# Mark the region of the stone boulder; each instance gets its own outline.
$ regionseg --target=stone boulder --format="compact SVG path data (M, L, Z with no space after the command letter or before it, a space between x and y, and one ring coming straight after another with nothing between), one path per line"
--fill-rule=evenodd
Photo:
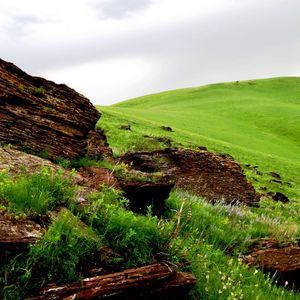
M87 150L87 138L90 132L93 131L97 122L101 115L87 98L67 86L63 84L57 84L39 77L33 77L27 74L13 64L0 59L0 143L13 145L19 149L46 154L50 159L54 159L58 157L63 157L71 159L85 155Z
M255 266L270 274L275 277L276 282L281 285L300 291L300 249L299 242L294 244L290 242L279 242L275 240L270 239L260 240L257 244L255 244L250 248L250 252L247 256L243 257L244 262L250 265Z
M34 300L69 299L131 299L188 299L187 296L190 289L194 287L196 283L196 279L193 274L185 272L178 272L172 264L171 268L167 263L163 262L125 270L121 272L86 278L81 281L62 286L53 286L44 288L38 295L29 299Z
M175 187L193 192L198 195L203 197L212 202L223 200L229 203L243 203L250 206L259 206L259 196L251 184L247 180L239 164L229 157L205 151L197 151L189 149L168 149L164 150L158 150L150 152L137 152L125 154L120 160L137 170L150 173L157 172L161 172L167 176L171 180L175 182Z
M13 178L16 178L19 174L25 175L23 174L29 175L40 172L43 167L53 171L55 174L59 171L63 171L64 176L72 178L71 183L75 185L79 185L80 187L76 196L76 202L80 203L81 202L85 201L85 195L95 190L90 184L89 181L78 173L73 174L69 169L65 169L54 163L46 159L41 158L9 147L0 148L0 172L4 170Z
M40 171L43 166L58 172L59 166L55 164L48 160L29 154L13 149L9 147L0 148L0 171L5 169L8 173L14 177L19 174L22 173L32 174Z
M31 244L35 243L37 241L42 237L43 231L41 227L37 224L29 220L23 220L19 221L0 211L0 267L1 267L12 258L21 253Z

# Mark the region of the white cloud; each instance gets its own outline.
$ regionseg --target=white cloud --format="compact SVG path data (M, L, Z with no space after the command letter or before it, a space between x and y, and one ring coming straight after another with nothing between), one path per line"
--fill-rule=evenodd
M104 19L109 18L115 18L117 19L122 18L129 17L137 13L138 12L147 8L152 4L153 0L103 0L101 1L95 1L94 3L94 7L96 10L99 17Z
M29 0L25 1L13 0L0 0L0 33L1 57L18 65L26 71L35 75L42 75L51 79L67 83L100 104L162 90L204 84L209 82L234 80L243 78L287 75L296 73L300 68L300 37L298 31L300 20L298 16L300 5L298 0L136 0Z
M64 68L59 70L52 70L44 72L42 76L49 78L57 82L66 84L73 87L76 87L77 91L85 94L86 96L103 105L108 105L114 102L120 101L121 99L125 100L124 95L128 97L136 97L141 95L143 91L140 87L143 81L147 80L149 73L153 72L154 64L139 58L132 59L124 58L120 58L116 59L110 60L109 59L102 62L97 62L82 64L77 66Z

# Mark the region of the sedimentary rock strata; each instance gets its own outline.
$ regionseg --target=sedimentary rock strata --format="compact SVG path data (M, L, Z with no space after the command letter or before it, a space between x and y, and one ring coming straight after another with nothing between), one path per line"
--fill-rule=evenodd
M50 158L64 157L72 159L85 154L87 145L87 137L90 131L94 129L95 125L101 115L87 98L67 86L63 84L57 84L39 77L33 77L27 74L11 63L6 62L0 59L0 143L5 144L11 144L23 150L39 153L43 153Z

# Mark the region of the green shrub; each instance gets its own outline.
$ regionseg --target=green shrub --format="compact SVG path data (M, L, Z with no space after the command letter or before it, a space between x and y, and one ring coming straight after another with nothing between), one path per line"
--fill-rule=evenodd
M190 299L250 299L298 299L295 293L276 286L273 278L252 267L245 265L239 257L253 239L264 236L273 236L282 235L281 226L277 219L272 219L262 215L251 212L247 207L227 205L221 202L215 205L206 202L200 198L183 192L173 192L167 202L167 217L173 219L177 226L173 233L169 249L169 258L174 262L179 262L184 259L188 260L190 264L187 270L192 271L197 279L197 284L190 294Z
M60 205L64 205L68 206L71 202L75 194L75 189L71 184L72 175L68 176L64 175L61 170L56 173L55 171L43 167L40 172L30 175L23 174L17 177L15 181L6 182L1 189L2 195L9 203L13 211L19 212L23 211L28 212L33 212L37 214L43 214L52 209Z
M86 167L101 166L100 164L99 166L99 161L94 159L92 159L88 157L85 156L78 159L70 161L70 166L77 169L78 168L82 167Z
M45 89L41 86L40 87L36 87L32 90L32 94L38 97L42 97L45 93Z
M55 163L59 165L60 167L65 168L70 168L71 166L71 161L69 159L62 157L58 157L55 159Z
M172 225L164 222L160 222L157 217L154 217L149 214L146 216L137 215L126 209L127 202L120 193L112 189L104 188L102 192L94 194L91 199L91 204L85 210L85 215L89 216L86 222L91 225L99 235L104 237L106 242L115 252L120 254L124 263L127 267L144 263L152 262L154 257L157 253L165 251L169 241L170 231Z
M51 280L55 279L56 282L67 282L78 278L78 274L76 274L76 267L80 259L81 258L88 253L99 249L101 245L101 241L93 231L82 223L78 218L68 211L62 211L51 225L41 241L30 249L30 253L29 254L33 263L33 268L35 269L38 276L48 276L47 280Z
M0 201L2 197L3 199L4 197L4 192L6 188L7 185L11 183L11 181L8 175L8 173L6 169L2 169L0 172Z
M220 248L229 252L233 251L241 253L256 239L267 237L277 238L278 240L283 239L297 240L297 232L291 224L286 222L286 220L267 216L262 212L258 210L256 212L252 211L247 207L243 205L230 205L221 201L213 205L198 197L184 192L172 192L166 204L168 213L166 217L173 218L175 213L179 211L182 205L182 210L180 214L180 228L181 234L192 234L197 238L205 238L205 241L211 244L216 248Z
M62 167L73 168L78 169L82 167L101 167L106 168L110 170L113 170L114 166L115 165L105 160L100 160L92 158L85 156L84 155L83 157L69 161L71 160L62 159L58 159L58 165L59 163Z
M216 249L211 245L202 240L192 238L182 237L180 247L176 250L180 251L180 248L187 249L186 256L191 265L190 269L197 278L197 284L190 294L190 299L208 299L212 300L245 299L251 300L254 299L277 299L288 300L298 299L296 294L292 291L286 290L275 285L274 279L258 270L253 267L249 267L237 259L226 255L221 249Z
M93 231L82 223L78 218L68 211L61 211L58 215L54 222L50 225L48 230L40 241L36 244L31 246L29 252L12 260L9 264L5 266L4 271L7 275L5 280L0 279L0 298L7 299L23 299L23 297L35 292L47 282L54 282L58 284L64 283L80 279L80 274L78 271L79 262L84 256L100 249L102 245L101 241Z

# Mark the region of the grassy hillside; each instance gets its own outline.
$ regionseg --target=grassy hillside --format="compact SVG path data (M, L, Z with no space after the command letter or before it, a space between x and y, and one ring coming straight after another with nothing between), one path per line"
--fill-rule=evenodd
M107 129L109 137L113 137L110 141L118 155L136 144L131 141L133 137L141 143L148 144L143 140L143 135L158 136L166 136L174 141L173 145L181 145L191 147L202 145L206 146L209 150L228 153L241 163L246 164L257 165L263 174L274 171L280 174L283 180L283 185L278 185L271 183L267 175L260 178L261 184L269 185L272 190L283 190L295 199L299 197L300 187L300 78L292 77L257 80L216 84L193 88L170 91L141 97L125 101L109 107L100 107L104 115L100 124ZM122 142L116 140L116 133L113 128L113 122L121 124L131 124L133 131L122 134ZM158 127L162 125L171 126L174 132L170 133L164 132ZM246 171L248 176L256 181L257 174L250 170ZM122 148L126 142L128 138L127 146Z
M189 292L189 299L209 299L213 300L244 299L253 300L300 299L300 293L292 288L299 287L297 274L264 273L260 265L249 266L244 258L255 249L264 250L266 240L283 252L280 257L268 252L267 256L277 264L284 265L288 256L290 268L297 264L300 237L299 164L299 122L300 78L281 78L212 85L204 87L173 91L143 97L100 109L104 112L97 126L104 128L116 156L131 150L151 150L177 146L196 148L201 145L213 151L224 152L235 157L241 164L249 179L264 196L259 207L226 204L222 201L212 204L188 191L172 190L160 217L153 215L149 206L146 215L137 214L129 210L129 200L125 199L121 192L99 180L98 173L91 176L91 167L106 167L107 181L113 175L121 180L135 180L141 183L153 182L163 174L143 174L118 161L84 157L74 161L58 158L57 163L71 172L61 169L54 171L43 166L39 172L30 175L22 172L17 175L11 174L9 169L0 169L0 218L8 224L16 224L22 228L31 228L33 222L41 225L41 237L25 251L14 253L4 248L4 260L0 260L0 299L10 300L23 299L34 296L49 284L55 294L54 284L67 286L75 281L82 292L81 278L142 265L162 260L164 264L174 267L178 266L180 271L191 271L197 279L196 286ZM102 184L100 191L89 193L90 189L75 184L76 175L73 166L89 183ZM268 193L282 190L291 200L286 203L273 201ZM8 146L2 150L7 152Z
M273 284L277 279L262 275L261 271L249 268L240 262L239 257L251 243L266 238L299 242L300 202L300 79L291 77L216 84L201 87L169 91L128 100L109 107L98 107L103 113L98 125L105 130L116 157L130 150L151 150L177 146L182 147L196 148L200 146L207 146L208 150L231 155L241 164L249 180L262 195L260 208L238 207L223 205L212 205L199 198L175 190L167 202L168 212L175 212L171 219L177 216L180 220L180 233L170 244L170 253L178 253L171 259L176 262L176 257L179 252L191 262L191 268L197 278L197 284L191 295L191 299L299 299L299 295L280 290ZM272 201L269 194L279 191L289 196L290 202L284 204ZM121 130L122 125L130 126L132 130ZM274 172L278 173L280 180L274 180ZM162 126L170 126L173 131L167 131ZM230 256L227 249L234 249ZM287 280L284 285L291 285Z

